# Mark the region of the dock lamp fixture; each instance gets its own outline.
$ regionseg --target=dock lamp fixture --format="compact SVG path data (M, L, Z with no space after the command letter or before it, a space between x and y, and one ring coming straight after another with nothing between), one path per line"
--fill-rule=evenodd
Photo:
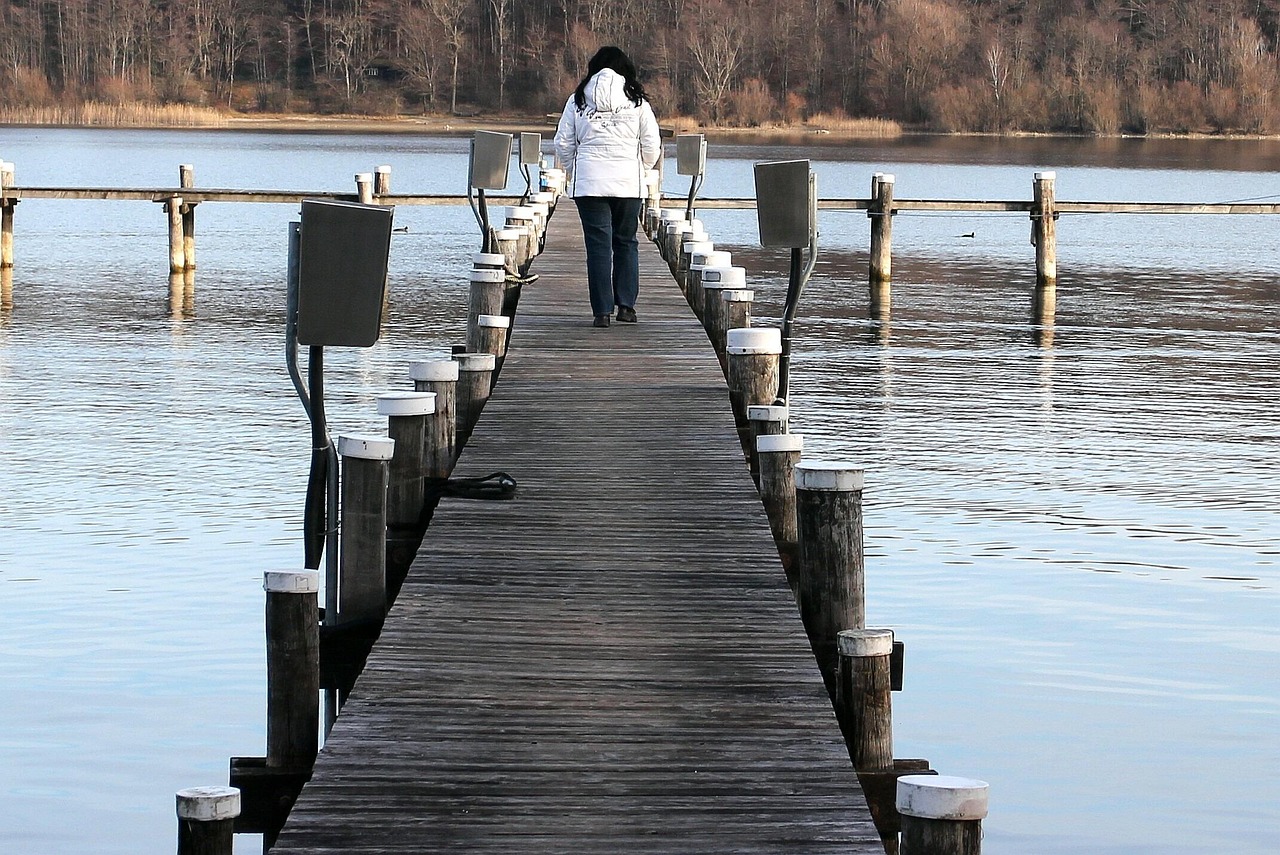
M704 134L683 134L676 137L677 174L691 176L687 200L685 216L686 221L692 221L695 199L703 181L705 171L707 144Z
M810 167L810 160L796 160L756 163L754 170L758 221L761 246L791 249L788 288L781 333L782 351L779 369L779 405L787 405L789 395L789 366L793 322L801 294L814 268L817 251L817 207L816 178ZM807 247L807 260L804 252Z
M370 348L380 336L394 208L387 206L305 199L301 204L301 220L289 224L289 244L286 321L286 363L291 380L311 424L312 453L304 512L304 567L309 570L319 569L322 554L326 562L326 619L331 621L337 610L338 458L336 447L329 434L324 407L324 347L329 346ZM309 347L305 383L298 364L299 344Z
M495 252L494 239L490 228L485 198L485 190L506 190L514 137L510 134L477 130L471 143L469 163L468 199L481 230L482 237L481 252Z

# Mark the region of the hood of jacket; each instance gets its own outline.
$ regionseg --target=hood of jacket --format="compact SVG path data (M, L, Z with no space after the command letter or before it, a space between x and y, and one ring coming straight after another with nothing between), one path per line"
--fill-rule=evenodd
M595 74L588 82L583 91L587 107L599 111L613 111L633 103L625 95L625 78L611 69L605 68Z

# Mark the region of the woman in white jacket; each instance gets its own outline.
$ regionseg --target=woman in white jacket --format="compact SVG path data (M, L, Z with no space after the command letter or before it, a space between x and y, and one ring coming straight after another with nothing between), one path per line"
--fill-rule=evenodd
M635 323L639 280L637 228L645 191L644 175L662 156L657 120L639 82L634 64L620 48L610 46L601 48L588 63L588 71L566 103L554 140L558 159L573 179L573 194L582 224L587 257L588 283L595 327L608 327L615 307L618 321Z

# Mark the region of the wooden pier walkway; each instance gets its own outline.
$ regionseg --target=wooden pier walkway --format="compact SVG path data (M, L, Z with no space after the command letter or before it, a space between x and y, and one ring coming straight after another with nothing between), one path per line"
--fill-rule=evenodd
M524 289L502 375L454 474L465 478L504 470L520 482L515 501L443 500L369 660L272 852L276 853L466 852L471 853L883 853L841 738L739 447L725 386L715 355L656 251L642 241L642 289L638 324L592 328L577 215L567 199L552 219L547 251L533 264L541 279Z

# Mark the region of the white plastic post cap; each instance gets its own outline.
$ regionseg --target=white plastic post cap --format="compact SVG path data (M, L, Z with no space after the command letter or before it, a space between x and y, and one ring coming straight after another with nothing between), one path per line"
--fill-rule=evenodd
M460 371L472 372L493 371L496 366L496 355L488 353L460 353L453 356L458 363Z
M176 794L176 811L179 819L205 822L232 819L240 815L241 809L241 794L238 788L220 786L205 786L179 790Z
M536 215L544 219L549 215L550 205L544 202L532 201L529 207Z
M499 241L514 241L518 240L523 231L510 228L496 230L495 235L495 239Z
M666 226L667 232L671 234L680 234L692 230L692 226L687 221L681 220L668 220Z
M775 435L758 435L756 441L756 449L758 453L791 452L803 452L803 439L801 434L777 434Z
M748 405L747 410L747 416L749 420L755 421L778 422L786 421L789 417L789 407L785 405Z
M895 175L890 173L883 173L885 174L880 174L879 179L880 183L885 184L895 184Z
M703 269L703 283L718 283L723 287L731 288L746 285L746 273L745 268L725 265L715 265L708 263Z
M1056 172L1052 171L1035 172L1034 175L1035 180L1056 180Z
M692 230L696 232L704 232L703 222L699 219L695 218L688 221L690 225Z
M396 391L382 394L378 396L377 410L380 415L392 417L397 416L418 416L434 414L435 410L436 394L432 392Z
M892 629L857 629L838 632L838 647L840 655L861 658L891 655L894 641L894 633Z
M369 172L355 174L354 178L357 183L370 182L373 180L373 173Z
M795 479L797 489L804 489L818 491L862 491L864 483L863 469L851 463L843 462L813 461L803 461L796 466Z
M510 327L511 321L509 317L502 315L482 314L477 317L477 325L481 327L498 328L506 329Z
M708 240L686 240L682 242L682 252L691 256L696 253L702 254L709 253L714 251L714 243Z
M501 267L505 262L505 256L499 253L472 253L472 263L477 267Z
M727 353L737 355L766 354L782 354L781 329L768 327L729 328L726 335L726 347Z
M704 269L709 268L728 268L732 263L732 256L730 252L719 250L712 250L705 253L695 253L691 264L695 266L700 266Z
M269 593L310 594L316 594L319 590L319 572L311 570L302 571L265 571L264 576L264 590Z
M747 289L725 289L721 291L721 299L725 302L753 302L754 298L754 291Z
M378 461L392 459L395 443L393 439L388 437L371 435L338 436L337 445L339 456Z
M450 358L416 362L411 364L409 369L410 379L417 381L426 381L441 382L458 381L458 363Z
M470 272L469 276L471 282L501 283L505 281L505 271L501 269L481 268L473 268Z
M900 814L927 819L950 820L981 820L988 815L988 794L989 786L986 782L975 779L950 776L911 775L898 778L896 794L896 807Z
M531 207L523 206L511 206L506 209L506 216L508 219L521 220L532 220L534 216L534 211Z
M550 192L542 191L541 192L535 193L530 197L531 201L542 204L550 205L555 202L555 194Z
M684 217L684 212L673 208L665 208L660 210L660 219L667 222L682 221Z

